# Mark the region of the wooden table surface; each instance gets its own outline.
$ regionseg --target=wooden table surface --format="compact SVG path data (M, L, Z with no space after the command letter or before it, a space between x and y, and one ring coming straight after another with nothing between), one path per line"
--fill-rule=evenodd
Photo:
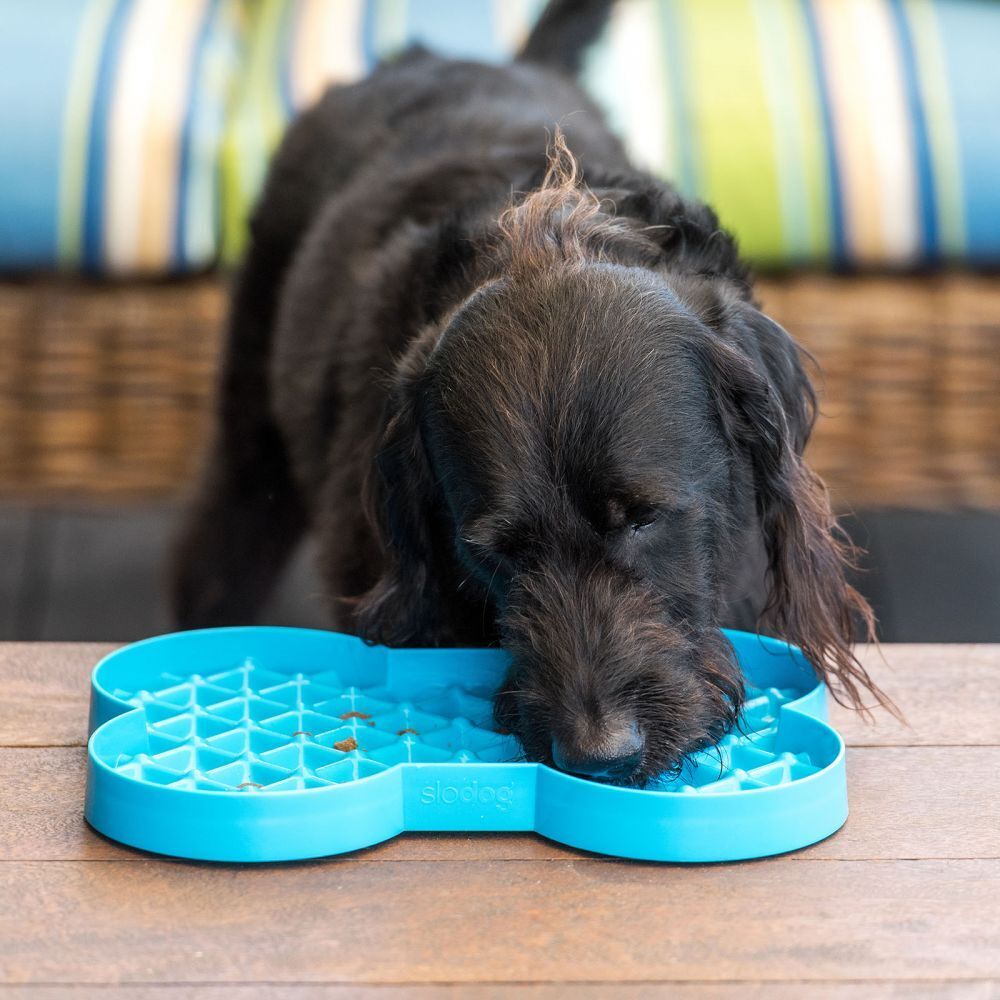
M738 864L675 866L619 861L575 852L529 835L410 835L339 859L265 866L210 865L161 859L108 842L88 829L82 816L89 669L112 646L92 644L0 644L0 984L2 997L226 998L385 997L703 997L1000 997L1000 646L885 646L862 657L907 716L908 727L882 715L873 727L838 709L833 718L848 741L851 818L839 833L818 845L784 857Z

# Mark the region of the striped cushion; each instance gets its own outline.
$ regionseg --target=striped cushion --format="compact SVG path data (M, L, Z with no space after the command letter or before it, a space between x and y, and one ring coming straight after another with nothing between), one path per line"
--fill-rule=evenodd
M0 0L0 142L0 266L28 268L58 266L108 272L157 272L203 268L218 258L220 197L217 166L231 93L239 77L243 8L239 0Z
M713 203L752 259L762 264L893 265L950 261L1000 263L1000 4L982 0L620 0L607 33L590 54L583 77L640 163ZM14 89L0 101L0 135L11 136L0 159L0 266L42 266L54 263L111 271L186 270L237 255L244 239L246 213L263 179L267 158L294 112L315 98L327 83L358 79L380 58L416 40L445 53L500 60L515 48L543 3L539 0L50 0L43 5L1 0L0 86Z

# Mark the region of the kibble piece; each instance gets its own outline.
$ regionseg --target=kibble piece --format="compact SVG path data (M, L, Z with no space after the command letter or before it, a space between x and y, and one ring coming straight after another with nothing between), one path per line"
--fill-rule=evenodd
M420 735L418 731L412 728L405 728L398 731L397 735L411 734L416 735Z
M345 739L334 743L334 748L343 752L347 752L356 750L358 746L357 741L354 737L349 737Z
M342 720L347 720L353 718L365 719L366 720L371 718L370 714L352 710L344 713L338 717Z

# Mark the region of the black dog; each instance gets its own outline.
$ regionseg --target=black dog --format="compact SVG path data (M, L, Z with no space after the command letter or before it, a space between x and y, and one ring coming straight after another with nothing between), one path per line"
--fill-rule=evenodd
M814 396L793 340L754 306L747 271L713 213L631 166L589 99L569 80L584 47L601 30L609 2L552 2L513 66L491 67L411 51L355 86L333 88L292 126L278 154L252 225L252 243L235 292L214 453L178 551L175 586L176 615L184 627L251 621L294 544L309 526L318 533L334 622L377 642L424 645L503 643L514 659L496 706L498 722L519 736L529 757L607 780L640 783L718 739L739 714L743 681L716 627L758 624L795 642L855 705L871 681L852 653L853 617L871 628L871 611L843 577L848 548L839 541L823 488L800 458L813 422Z

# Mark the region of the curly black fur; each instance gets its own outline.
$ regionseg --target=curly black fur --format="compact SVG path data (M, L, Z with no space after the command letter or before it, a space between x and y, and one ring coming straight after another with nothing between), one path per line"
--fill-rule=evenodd
M639 781L671 768L734 724L743 681L716 627L768 625L798 644L855 703L870 681L852 653L852 616L872 621L866 604L844 581L845 547L838 542L824 491L800 459L814 419L814 398L794 341L754 305L747 270L711 210L632 167L592 104L570 80L532 61L553 48L548 34L528 42L525 59L500 67L448 61L414 50L357 85L332 89L293 125L278 154L253 221L251 245L236 288L221 387L218 434L202 488L178 547L174 592L179 623L192 626L252 621L290 549L308 527L318 534L333 623L386 643L432 645L504 642L514 661L496 711L534 759L611 760L623 732L639 732L642 750L623 780ZM607 4L588 3L587 40ZM544 32L567 16L559 3Z

